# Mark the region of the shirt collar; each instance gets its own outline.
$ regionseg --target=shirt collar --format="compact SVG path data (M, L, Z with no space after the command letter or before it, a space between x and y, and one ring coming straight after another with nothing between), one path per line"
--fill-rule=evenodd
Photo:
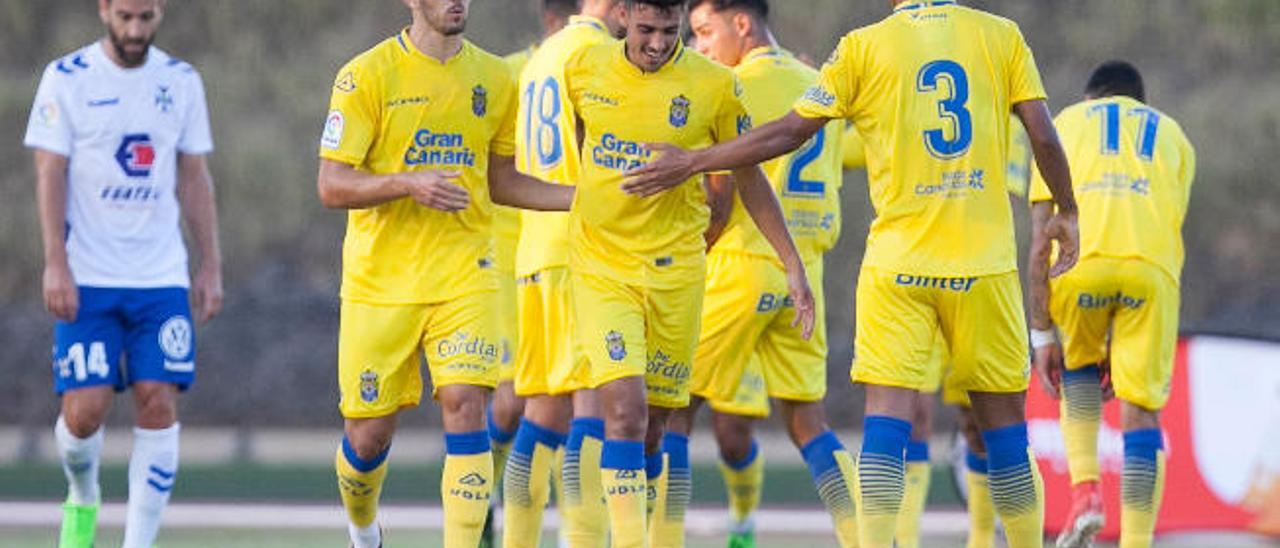
M894 12L908 11L934 7L948 6L957 4L956 0L916 0L900 4L894 8Z
M782 57L787 56L787 52L776 46L762 46L750 50L742 59L739 64L745 64L760 59L774 57Z
M569 18L568 25L584 25L592 27L601 32L609 32L603 21L595 17L583 15L574 15Z
M409 37L409 27L405 27L396 37L400 46L407 54L415 58L441 66L451 66L460 59L468 55L473 45L464 38L459 52L443 62L436 58L426 54L419 50Z

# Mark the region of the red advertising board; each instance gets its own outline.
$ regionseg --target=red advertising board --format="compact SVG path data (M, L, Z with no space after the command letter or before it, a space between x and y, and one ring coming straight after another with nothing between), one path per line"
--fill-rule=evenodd
M1280 343L1218 337L1186 337L1179 344L1170 399L1162 415L1167 455L1166 488L1158 524L1158 531L1223 530L1251 530L1280 536ZM1058 420L1060 403L1033 384L1028 397L1029 432L1046 484L1046 528L1054 534L1061 530L1070 506L1070 483ZM1107 519L1101 538L1119 537L1119 491L1123 452L1118 403L1107 404L1099 437L1099 457Z

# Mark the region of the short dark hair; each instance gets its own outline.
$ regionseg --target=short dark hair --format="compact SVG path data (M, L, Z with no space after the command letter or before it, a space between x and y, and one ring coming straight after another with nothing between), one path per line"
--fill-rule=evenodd
M1095 97L1128 96L1139 101L1145 102L1145 91L1142 77L1136 67L1126 61L1112 60L1104 63L1097 68L1090 77L1085 90L1086 94Z
M727 10L740 10L748 12L757 16L762 20L767 20L769 13L769 5L768 0L688 0L688 9L691 11L704 4L709 4L715 12L721 12Z
M545 12L549 12L561 17L566 18L578 14L580 10L580 0L543 0L543 8Z
M675 8L683 7L686 0L625 0L625 4L629 8L635 7L637 5L646 5L666 11Z

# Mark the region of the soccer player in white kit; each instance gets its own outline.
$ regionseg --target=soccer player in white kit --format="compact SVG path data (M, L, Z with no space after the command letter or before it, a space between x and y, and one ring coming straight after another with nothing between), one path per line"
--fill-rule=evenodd
M206 162L212 144L202 80L191 66L150 45L163 16L164 0L99 0L98 9L108 35L48 65L39 84L24 143L35 152L37 196L45 262L42 290L46 307L56 318L52 372L62 408L54 430L68 486L59 547L92 547L99 501L98 473L104 420L115 392L132 387L137 421L129 470L129 493L124 548L151 548L178 469L177 393L190 387L195 377L195 346L192 305L201 324L220 311L222 295L221 263L211 177ZM192 281L180 224L184 218L200 251L199 269Z

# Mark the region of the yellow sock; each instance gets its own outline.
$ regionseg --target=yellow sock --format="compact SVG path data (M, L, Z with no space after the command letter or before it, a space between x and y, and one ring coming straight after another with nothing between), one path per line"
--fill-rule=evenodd
M563 494L563 486L562 473L564 461L565 449L565 445L560 445L554 452L553 457L551 474L551 498L557 507L562 506Z
M335 467L342 502L351 523L358 528L365 528L373 524L376 518L380 493L387 471L386 452L368 461L360 460L345 437L335 457Z
M503 505L504 509L503 546L509 548L538 547L541 535L544 510L550 497L552 470L557 449L563 446L564 435L522 419L508 459L504 481Z
M668 431L662 438L662 450L664 469L661 473L657 494L658 503L649 525L650 548L660 548L669 547L680 548L685 545L685 515L691 496L691 474L688 451L688 439L685 435Z
M669 468L666 462L666 457L662 452L646 458L650 461L656 458L657 466L647 463L646 469L647 503L646 513L647 545L651 548L663 548L683 545L672 542L670 538L674 526L666 518L668 504L669 480ZM680 531L681 537L683 532L681 526Z
M926 506L931 476L931 467L928 460L922 461L908 461L906 466L905 485L902 505L896 521L895 544L896 548L918 548L920 544L920 522Z
M801 454L808 468L817 493L831 517L835 533L840 546L848 548L860 546L858 516L854 501L859 496L857 467L852 456L844 447L832 431L828 430L807 443L801 449Z
M1062 383L1062 398L1060 402L1060 421L1072 485L1099 480L1099 466L1097 444L1102 410L1101 391L1097 367L1090 366L1065 372Z
M988 455L988 484L991 491L993 505L1004 526L1006 538L1010 548L1039 548L1043 546L1044 536L1044 485L1038 466L1029 447L1026 423L1022 423L983 432L983 437Z
M721 461L719 467L727 490L730 514L734 526L743 526L747 524L760 503L764 476L764 457L759 451L758 446L753 439L750 454L741 462L729 463Z
M1162 437L1159 429L1149 429L1125 433L1125 456L1122 475L1121 537L1119 548L1149 548L1152 544L1155 527L1163 495L1165 479L1165 454L1162 448Z
M966 548L994 548L995 530L995 511L993 507L986 472L987 464L985 459L979 458L971 452L968 456L969 469L966 473L966 481L968 488L968 498L967 505L970 527Z
M606 440L603 445L601 461L601 474L609 520L613 548L645 548L647 533L646 529L647 483L643 442L626 440Z
M444 547L449 548L475 547L479 544L491 499L494 477L494 465L487 432L481 431L459 434L446 433L446 454L441 483L441 495L444 517Z
M562 537L571 548L601 548L607 543L609 515L605 505L600 464L603 446L604 424L600 418L578 418L573 421L565 450L565 463L563 469L563 499L560 505L562 516Z

